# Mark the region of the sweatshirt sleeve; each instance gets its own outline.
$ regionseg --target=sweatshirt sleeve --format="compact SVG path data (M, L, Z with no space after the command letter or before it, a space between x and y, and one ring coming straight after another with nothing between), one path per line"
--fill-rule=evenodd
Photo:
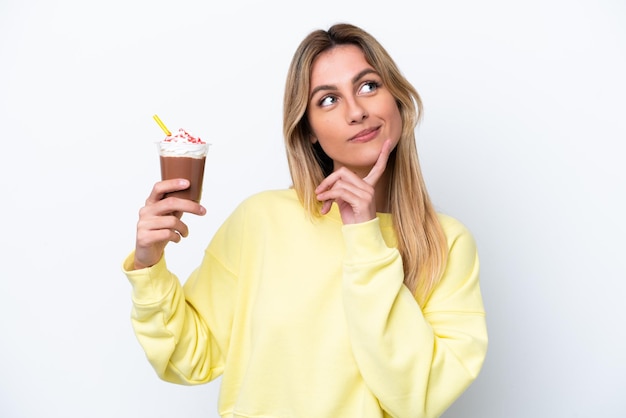
M411 292L403 283L404 274L401 257L397 249L387 247L380 231L378 219L361 224L343 225L346 245L343 285L344 308L354 355L362 375L368 386L377 397L383 409L393 417L438 417L452 404L477 376L482 366L487 351L487 334L484 310L479 285L479 267L476 246L472 236L458 221L449 218L444 227L448 240L449 253L447 265L442 279L423 308L419 306Z
M200 266L192 273L183 286L175 275L169 271L163 258L153 267L132 271L133 253L124 261L123 270L132 286L132 303L131 322L138 340L145 352L146 356L159 377L165 381L188 385L201 384L213 380L222 373L229 344L236 290L235 276L222 260L218 260L208 247ZM212 245L217 246L227 233L224 225L214 238Z

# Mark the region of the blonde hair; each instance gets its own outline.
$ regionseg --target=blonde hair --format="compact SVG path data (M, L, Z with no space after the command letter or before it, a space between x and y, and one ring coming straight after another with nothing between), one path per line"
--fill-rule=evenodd
M387 168L389 172L389 200L393 223L397 238L397 247L402 257L405 277L404 282L422 306L439 281L446 263L447 253L447 242L436 213L428 195L420 167L415 140L415 130L421 118L422 102L416 90L400 72L395 63L378 41L365 31L353 25L343 23L334 25L327 30L314 30L298 46L289 68L284 95L283 128L289 168L295 190L306 211L313 216L320 216L320 205L313 190L332 170L332 161L319 146L311 143L310 136L311 132L306 115L310 85L311 68L316 56L339 45L356 45L363 51L367 61L380 75L386 87L396 99L403 123L401 137L396 148L389 157Z

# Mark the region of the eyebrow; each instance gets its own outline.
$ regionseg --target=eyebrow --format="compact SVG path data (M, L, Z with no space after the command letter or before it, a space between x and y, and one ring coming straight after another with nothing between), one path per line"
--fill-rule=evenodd
M377 73L374 69L370 68L366 68L360 72L352 78L352 83L354 84L360 80L363 77L368 74L372 73L377 74ZM320 85L313 89L310 95L309 94L309 99L311 99L318 91L325 90L335 90L338 88L334 85Z

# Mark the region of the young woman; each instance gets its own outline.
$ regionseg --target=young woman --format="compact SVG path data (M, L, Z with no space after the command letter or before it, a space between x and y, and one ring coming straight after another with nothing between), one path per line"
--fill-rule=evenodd
M163 195L189 186L182 179L157 182L140 213L135 251L124 261L124 270L133 287L132 323L138 338L157 374L164 380L184 384L202 384L222 375L218 410L222 417L359 417L435 417L441 415L478 375L487 351L487 335L479 282L479 266L475 242L466 228L454 218L434 212L419 168L414 133L422 109L419 95L376 39L358 27L341 23L309 34L296 50L288 73L284 99L284 133L293 188L258 193L243 201L218 230L205 251L205 257L183 286L167 268L163 252L168 241L178 242L189 232L180 217L185 212L203 216L205 209L197 203Z

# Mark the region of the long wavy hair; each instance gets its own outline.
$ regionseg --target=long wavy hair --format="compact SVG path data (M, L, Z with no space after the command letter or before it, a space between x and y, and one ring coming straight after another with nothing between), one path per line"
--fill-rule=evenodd
M447 253L447 242L428 194L419 164L415 138L415 130L422 116L422 101L417 91L401 73L392 58L375 38L360 28L350 24L342 23L331 26L327 31L315 29L299 45L292 59L287 76L283 105L283 129L289 168L295 190L306 211L313 217L320 216L320 202L316 199L315 188L333 169L332 161L319 146L310 141L311 132L307 116L311 71L314 60L322 53L340 45L355 45L362 50L368 63L380 74L384 84L396 100L403 122L402 133L397 146L390 156L386 168L389 172L389 205L397 240L397 247L403 259L404 283L413 293L420 305L424 304L439 281L446 263Z

